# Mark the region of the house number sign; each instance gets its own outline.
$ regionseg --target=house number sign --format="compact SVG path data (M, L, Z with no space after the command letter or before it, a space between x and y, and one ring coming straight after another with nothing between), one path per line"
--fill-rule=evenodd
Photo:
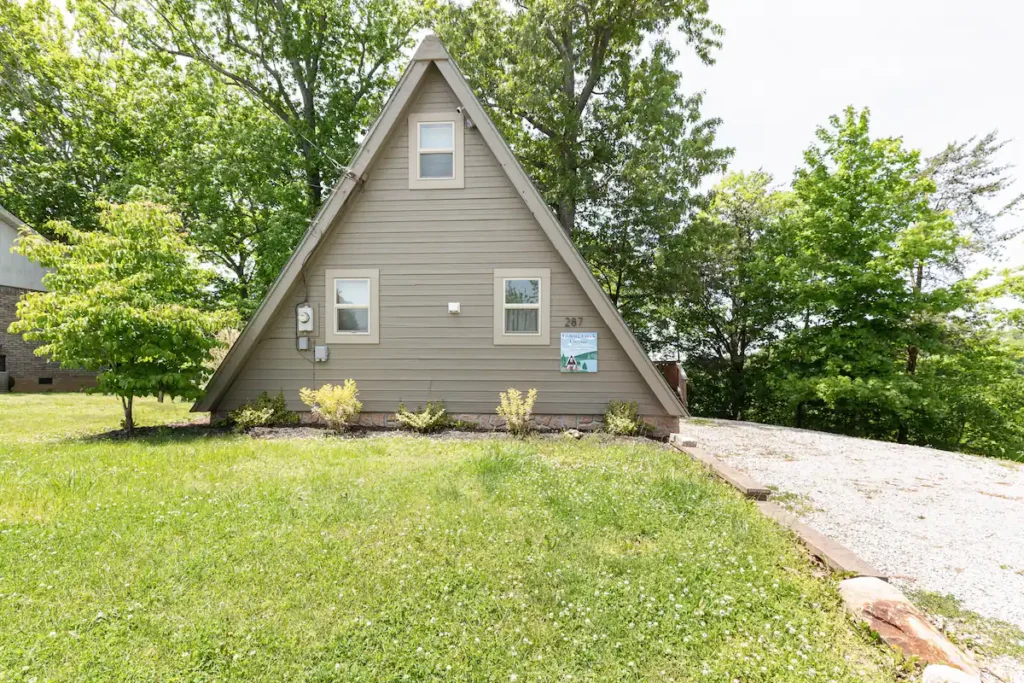
M565 317L565 328L574 328L583 326L583 317Z

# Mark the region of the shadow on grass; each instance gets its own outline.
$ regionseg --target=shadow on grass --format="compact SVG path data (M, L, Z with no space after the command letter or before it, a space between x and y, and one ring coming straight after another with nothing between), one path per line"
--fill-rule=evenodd
M102 442L111 443L129 442L144 443L185 442L232 435L231 429L226 427L213 426L203 423L188 423L137 427L130 433L123 429L117 429L95 434L65 438L65 442L96 443Z

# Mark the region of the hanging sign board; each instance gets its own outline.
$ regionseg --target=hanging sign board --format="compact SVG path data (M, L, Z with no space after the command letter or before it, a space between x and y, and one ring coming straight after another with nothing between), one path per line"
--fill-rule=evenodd
M598 371L597 352L597 332L561 332L561 372L577 372L592 373Z

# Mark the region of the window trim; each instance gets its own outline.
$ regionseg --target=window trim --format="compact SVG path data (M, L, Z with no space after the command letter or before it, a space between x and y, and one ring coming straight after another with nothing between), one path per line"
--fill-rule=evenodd
M464 189L464 134L464 117L460 112L414 113L409 116L408 141L409 171L409 189ZM420 153L443 152L450 151L453 155L453 178L420 178ZM420 150L420 124L432 124L450 123L454 130L452 150L431 148Z
M327 344L379 344L379 269L327 269L325 273L325 304L327 315L324 316L325 337ZM335 295L335 280L365 280L369 281L368 332L340 332L336 330L338 308L364 308L360 306L349 306L336 304Z
M494 299L493 344L498 345L540 345L547 346L551 345L550 320L550 304L551 300L550 269L539 269L535 268L513 269L494 269ZM538 333L505 333L505 281L518 279L540 280L540 296L538 320ZM533 309L535 305L511 304L515 308L528 308Z

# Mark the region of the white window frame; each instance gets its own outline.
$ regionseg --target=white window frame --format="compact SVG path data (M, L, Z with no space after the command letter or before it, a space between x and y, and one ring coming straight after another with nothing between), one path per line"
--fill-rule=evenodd
M325 275L325 300L327 311L325 326L326 340L328 344L379 344L379 269L327 269ZM337 331L337 310L344 308L363 308L363 307L336 303L335 280L367 280L369 285L368 332Z
M409 189L464 189L464 119L462 114L457 112L423 113L409 115ZM453 178L420 178L420 154L425 153L453 153ZM421 124L450 124L454 131L452 148L424 149L420 147L420 136Z
M551 345L550 325L550 312L551 288L550 269L494 269L494 335L493 344L498 345ZM539 280L539 304L505 304L505 283L509 280ZM538 333L505 333L505 312L507 308L520 309L538 309Z
M418 180L449 180L454 179L455 175L455 125L454 121L419 121L417 124L417 141L416 154L419 166L418 171ZM452 175L446 177L438 176L424 177L422 174L422 159L424 154L452 154ZM446 126L450 127L452 144L448 147L424 147L422 140L422 131L424 126Z

